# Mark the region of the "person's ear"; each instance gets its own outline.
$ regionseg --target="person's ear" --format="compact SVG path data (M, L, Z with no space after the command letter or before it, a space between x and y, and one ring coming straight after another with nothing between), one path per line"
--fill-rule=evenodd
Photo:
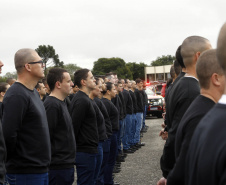
M31 71L31 65L27 63L24 65L24 66L27 71Z
M0 93L3 98L5 94L5 93L6 92L2 92Z
M108 90L107 89L107 94L110 95L112 93Z
M58 80L55 84L55 88L56 86L59 90L61 88L61 84Z
M195 63L197 63L197 61L201 54L201 52L196 52L195 57Z
M216 74L218 73L213 73L211 77L211 79L212 83L216 86L220 86L221 85L221 81L222 75Z
M84 86L86 86L86 80L82 79L81 81L81 85Z

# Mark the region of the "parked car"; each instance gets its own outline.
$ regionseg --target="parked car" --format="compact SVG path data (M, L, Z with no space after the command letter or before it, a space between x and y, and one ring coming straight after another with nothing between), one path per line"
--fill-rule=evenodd
M156 94L161 95L163 97L165 97L166 83L161 83L163 84L159 84L155 85L156 90Z
M156 117L161 118L162 116L163 111L164 113L164 106L165 102L163 97L162 96L157 94L156 91L156 87L154 86L147 86L145 92L147 93L148 99L147 115L158 116Z

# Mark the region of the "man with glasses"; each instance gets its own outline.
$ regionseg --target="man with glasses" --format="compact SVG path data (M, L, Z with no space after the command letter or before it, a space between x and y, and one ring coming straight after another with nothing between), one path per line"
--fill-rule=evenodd
M18 80L9 88L4 97L3 104L3 112L2 125L7 152L6 171L7 169L6 180L11 185L48 185L48 167L50 163L51 153L50 137L49 135L48 124L45 109L37 91L35 87L38 81L44 77L44 64L40 57L35 50L29 49L21 49L16 52L14 60L16 71L17 69Z

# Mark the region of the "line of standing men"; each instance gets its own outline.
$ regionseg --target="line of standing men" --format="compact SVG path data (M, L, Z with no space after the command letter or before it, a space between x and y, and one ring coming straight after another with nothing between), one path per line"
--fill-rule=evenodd
M190 184L188 185L203 184L226 184L225 171L225 148L224 135L223 131L225 104L225 70L226 26L224 25L221 30L218 40L218 45L217 49L212 49L210 42L205 38L197 36L192 36L185 39L180 47L180 52L183 65L180 65L185 73L181 73L180 78L175 80L170 90L166 104L166 120L168 136L163 150L163 154L160 161L163 177L156 184L161 185L169 184L176 185ZM180 60L177 54L176 59Z
M125 156L125 153L132 153L143 145L140 141L140 132L142 128L145 97L141 94L143 83L140 79L132 83L127 79L125 83L124 90L119 90L117 95L114 83L108 82L103 85L101 79L95 79L90 70L84 69L75 72L74 77L74 84L73 83L69 74L66 70L58 68L54 68L49 71L47 78L47 82L51 93L45 98L44 105L36 88L40 79L44 78L44 63L38 54L33 49L22 49L16 52L14 59L18 77L17 81L8 90L4 97L2 108L3 113L2 122L2 126L0 126L0 145L1 155L0 168L0 184L4 184L4 177L7 183L21 185L30 184L34 185L61 184L72 184L74 180L74 164L76 165L77 177L77 184L115 184L112 175L117 156ZM69 106L66 105L65 99L67 99L73 85L79 86L79 90L74 96ZM118 98L119 106L114 102L114 98ZM123 84L123 80L117 84L115 81L117 87ZM123 150L121 147L121 140L123 144ZM136 89L136 83L139 90Z

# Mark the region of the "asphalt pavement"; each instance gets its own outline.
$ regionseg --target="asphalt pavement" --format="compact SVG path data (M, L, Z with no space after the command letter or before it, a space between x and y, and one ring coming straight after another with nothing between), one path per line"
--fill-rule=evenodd
M156 185L158 180L161 178L162 174L160 168L160 158L162 154L164 143L164 141L158 136L163 120L162 118L151 117L147 119L146 120L146 125L150 127L149 128L147 132L143 134L142 142L145 142L146 145L141 148L134 153L132 154L128 154L126 161L121 164L121 172L116 174L114 180L122 185Z

